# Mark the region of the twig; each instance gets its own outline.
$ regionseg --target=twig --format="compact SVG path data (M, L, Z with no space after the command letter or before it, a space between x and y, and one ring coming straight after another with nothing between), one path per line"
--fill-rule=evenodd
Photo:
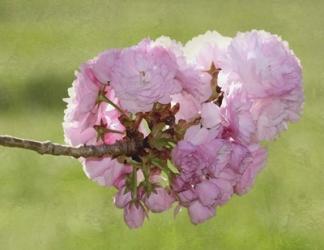
M130 156L136 154L139 149L143 147L143 142L139 140L124 139L110 145L100 145L96 146L92 145L88 145L75 147L53 143L49 141L42 142L38 141L22 139L10 136L4 135L0 135L0 145L7 147L12 147L25 149L34 151L40 154L45 154L59 156L70 156L76 158L85 157L83 158L96 157L102 157L104 156L117 157L121 155L125 155Z

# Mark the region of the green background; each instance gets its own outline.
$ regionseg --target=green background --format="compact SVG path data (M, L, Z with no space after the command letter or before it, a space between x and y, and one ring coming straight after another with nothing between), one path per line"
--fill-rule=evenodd
M70 86L76 70L81 63L107 48L130 46L145 37L155 38L161 35L167 35L183 42L207 30L216 30L227 36L234 36L236 32L254 29L263 29L280 35L287 41L303 63L306 100L304 114L300 122L292 125L279 139L269 145L269 158L266 168L258 177L254 190L242 197L235 197L225 206L219 209L216 217L204 224L197 226L191 225L185 210L174 221L172 211L158 215L151 215L150 220L139 230L130 230L124 225L121 210L114 208L112 201L113 190L103 188L88 180L76 160L60 157L40 156L34 153L13 149L0 148L0 249L184 249L324 249L324 68L324 1L226 1L102 1L58 0L54 1L28 0L0 0L0 134L9 134L36 139L63 142L62 122L64 105L61 99L67 95L66 89Z

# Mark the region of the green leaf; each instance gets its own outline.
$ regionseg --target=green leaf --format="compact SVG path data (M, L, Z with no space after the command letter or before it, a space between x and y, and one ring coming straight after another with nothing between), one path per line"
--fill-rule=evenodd
M169 160L167 160L167 166L170 171L175 174L179 174L180 173L176 166Z

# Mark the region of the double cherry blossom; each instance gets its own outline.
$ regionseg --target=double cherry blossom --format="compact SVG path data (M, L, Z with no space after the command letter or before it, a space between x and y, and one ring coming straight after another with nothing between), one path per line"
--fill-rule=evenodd
M126 138L137 138L144 141L142 150L135 155L128 156L80 159L87 177L106 187L114 186L117 190L114 200L115 206L124 210L124 220L130 228L140 227L151 212L158 213L165 211L174 206L177 212L182 208L186 208L193 224L201 223L214 216L217 209L227 203L234 194L242 195L249 191L261 169L265 166L267 151L260 143L264 141L276 139L280 133L287 128L288 123L297 121L301 115L304 99L302 80L302 68L299 60L280 37L264 31L254 31L239 33L233 38L225 37L214 31L209 31L192 39L184 45L167 37L161 37L155 40L145 39L137 44L128 48L107 50L81 66L70 89L63 124L66 142L72 146L111 144Z

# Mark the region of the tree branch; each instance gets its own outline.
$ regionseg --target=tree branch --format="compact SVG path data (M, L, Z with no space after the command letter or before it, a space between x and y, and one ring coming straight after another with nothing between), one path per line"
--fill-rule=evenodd
M88 145L75 147L53 143L49 141L42 142L38 141L23 139L5 135L0 135L0 145L7 147L12 147L25 149L34 151L40 154L45 154L59 156L71 156L75 158L79 158L82 157L86 158L93 157L101 157L105 156L116 157L121 155L125 155L130 156L135 154L143 145L143 141L139 140L124 139L110 145L100 145L96 146L92 145Z

